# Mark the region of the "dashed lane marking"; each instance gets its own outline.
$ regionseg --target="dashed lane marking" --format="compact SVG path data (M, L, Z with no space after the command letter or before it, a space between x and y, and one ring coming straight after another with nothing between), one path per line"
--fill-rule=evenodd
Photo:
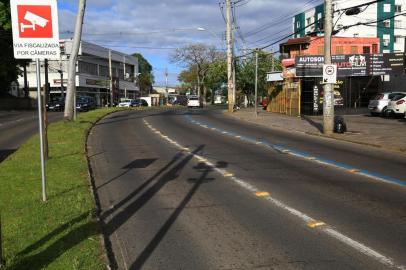
M269 192L257 192L254 194L258 197L265 197L270 195Z
M365 255L377 261L386 266L401 270L406 270L406 266L404 265L398 264L391 258L382 254L358 241L354 240L347 236L332 228L323 222L313 218L302 212L289 206L281 201L274 198L268 194L261 197L275 206L283 210L296 217L307 225L312 224L313 228L318 230ZM241 179L234 176L226 178L231 180L238 185L249 192L256 194L263 192L251 184ZM190 151L185 151L190 155L200 161L205 160L206 165L211 167L215 171L222 175L228 173L224 169L218 168L215 165L205 158ZM160 133L159 134L162 138L169 142L169 137ZM175 142L174 145L178 148L183 150L186 148ZM149 122L145 121L143 122L147 123Z

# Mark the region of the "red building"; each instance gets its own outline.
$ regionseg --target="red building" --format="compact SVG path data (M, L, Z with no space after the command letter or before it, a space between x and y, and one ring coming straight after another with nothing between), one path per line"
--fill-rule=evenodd
M295 63L288 59L293 59L299 55L324 55L324 37L304 37L302 38L298 38L290 39L286 42L280 45L280 52L283 54L284 58L289 58L284 61L288 66ZM360 54L379 53L380 49L379 46L380 42L379 38L367 37L332 37L332 54Z

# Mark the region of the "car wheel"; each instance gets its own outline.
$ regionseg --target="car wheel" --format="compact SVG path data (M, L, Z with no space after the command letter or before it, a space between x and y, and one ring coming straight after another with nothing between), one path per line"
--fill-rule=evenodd
M386 114L388 113L387 107L384 107L381 112L381 116L385 117L389 117L390 116Z

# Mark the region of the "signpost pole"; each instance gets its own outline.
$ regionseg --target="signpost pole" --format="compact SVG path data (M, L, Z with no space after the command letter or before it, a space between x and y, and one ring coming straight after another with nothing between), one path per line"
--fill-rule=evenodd
M334 102L333 83L326 83L324 87L323 108L323 130L324 134L329 135L333 133L334 123ZM325 45L324 46L324 64L331 64L331 46L332 24L332 0L324 0L325 12L325 22L324 41Z
M42 198L43 202L47 202L46 187L46 181L45 168L44 147L43 126L42 108L41 95L41 87L40 66L40 60L36 58L36 67L37 87L37 91L38 113L39 129L40 137L40 147L41 165L42 187Z

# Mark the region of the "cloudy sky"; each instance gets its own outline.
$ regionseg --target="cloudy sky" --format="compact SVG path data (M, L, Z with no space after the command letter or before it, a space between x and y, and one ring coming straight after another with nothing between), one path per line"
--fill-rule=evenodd
M83 39L109 48L127 53L141 52L153 66L156 79L156 85L164 85L164 68L168 68L170 85L177 85L176 77L182 68L170 63L169 57L175 48L196 42L201 42L214 45L220 49L225 49L225 24L222 13L223 1L214 0L93 0L87 0L83 34ZM237 42L236 46L238 55L245 48L252 48L264 46L272 43L292 32L291 19L293 15L303 11L322 2L321 0L233 0L239 2L235 8L235 19L239 29L236 34ZM77 9L77 0L58 0L61 38L68 38L72 37ZM197 28L203 28L207 31L198 31ZM278 46L274 45L273 49L278 50Z

